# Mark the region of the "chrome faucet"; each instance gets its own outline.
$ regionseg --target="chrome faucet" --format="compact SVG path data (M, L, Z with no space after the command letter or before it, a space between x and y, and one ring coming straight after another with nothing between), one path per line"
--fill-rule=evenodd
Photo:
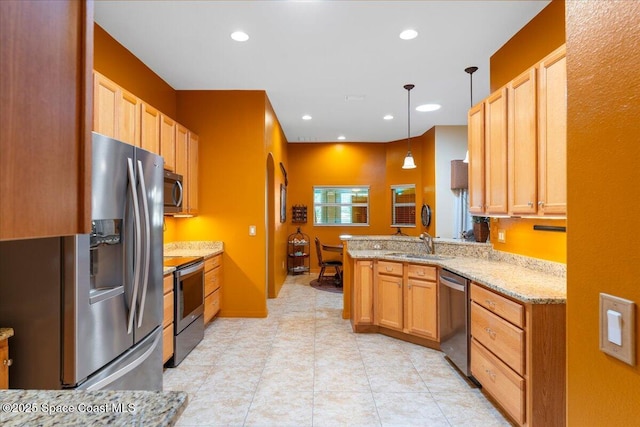
M433 254L434 252L434 244L432 236L425 232L426 233L420 234L419 238L424 242L428 254Z

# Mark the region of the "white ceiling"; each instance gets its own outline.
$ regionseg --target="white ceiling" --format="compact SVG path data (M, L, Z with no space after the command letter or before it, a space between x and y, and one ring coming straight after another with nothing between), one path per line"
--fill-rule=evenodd
M463 69L477 65L479 69L473 76L474 103L489 94L489 58L509 39L547 5L550 1L337 1L100 1L95 2L95 21L176 90L207 89L265 90L289 142L332 142L340 135L353 142L386 142L407 137L407 91L402 87L409 82L417 85L411 92L411 134L416 137L436 125L464 125L470 103L469 76ZM415 112L414 107L425 103L438 103L443 107L437 112ZM246 31L251 38L242 44L228 37L236 30ZM403 41L398 34L409 27L419 32L417 39ZM394 120L382 120L385 114L393 114ZM312 115L312 120L302 121L303 114ZM355 96L358 100L347 101L346 96Z

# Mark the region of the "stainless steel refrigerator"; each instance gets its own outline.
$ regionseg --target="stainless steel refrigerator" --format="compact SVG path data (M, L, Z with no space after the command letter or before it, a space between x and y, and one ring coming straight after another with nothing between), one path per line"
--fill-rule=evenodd
M45 389L68 388L162 390L162 339L163 291L162 287L163 159L154 154L94 133L92 148L92 234L0 243L0 324L13 327L15 331L10 348L10 356L14 361L10 375L10 388Z

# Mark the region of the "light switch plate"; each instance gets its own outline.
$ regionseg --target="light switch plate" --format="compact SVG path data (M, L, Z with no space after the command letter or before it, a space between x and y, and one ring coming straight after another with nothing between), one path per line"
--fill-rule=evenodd
M617 358L634 367L636 358L635 351L635 303L629 300L603 293L600 293L599 315L600 323L600 350L609 355ZM620 326L620 337L609 337L609 328L612 327L612 333L617 334L613 325L609 325L609 318L613 319L617 316L607 312L619 313L621 317ZM611 340L621 342L621 346L611 341Z

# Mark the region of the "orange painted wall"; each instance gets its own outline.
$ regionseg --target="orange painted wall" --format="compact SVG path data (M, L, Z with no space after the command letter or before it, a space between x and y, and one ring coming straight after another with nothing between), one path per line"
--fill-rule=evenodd
M435 169L436 163L436 128L433 127L420 137L422 150L421 165L417 165L421 168L422 200L417 206L417 211L418 217L416 221L419 226L417 235L425 229L422 225L420 216L422 203L427 204L431 209L432 215L430 224L426 230L431 236L436 236L436 216L437 211L436 198L436 173Z
M555 49L565 43L565 0L554 0L496 52L490 59L490 91L492 92L500 88L519 75Z
M178 91L178 120L200 136L199 151L200 162L199 175L199 217L178 220L177 227L181 240L220 240L224 242L225 250L223 258L224 270L221 316L230 317L266 317L266 231L265 214L266 204L265 93L261 91ZM249 236L249 225L256 225L256 236Z
M497 90L565 42L565 0L554 0L535 17L490 58L490 85L491 91ZM511 218L492 221L490 239L493 244L494 249L551 261L566 263L566 248L567 234L558 232L542 232L533 230L533 225L541 224L560 226L566 226L566 220L544 220ZM507 233L506 244L498 243L497 238L498 223L500 228L505 229Z
M339 234L359 235L380 234L391 234L389 215L386 206L386 197L390 195L385 186L385 162L386 144L366 143L351 144L335 143L324 143L302 144L293 143L288 145L289 166L288 171L289 180L288 193L288 223L289 233L294 233L299 225L304 233L308 234L312 242L316 236L325 244L340 244ZM313 226L313 189L314 185L326 185L331 186L352 185L356 186L369 185L369 226ZM307 206L308 220L306 224L293 224L290 219L291 208L294 204ZM311 266L314 271L319 271L315 247L312 245L310 253L311 257Z
M640 312L640 251L636 229L640 195L640 176L637 165L640 154L638 139L640 132L640 89L635 71L640 65L640 1L603 1L599 2L567 1L567 71L569 83L567 92L568 110L568 193L570 209L568 243L567 323L568 345L567 359L568 405L568 426L631 426L640 423L640 366L632 367L599 351L598 316L599 293L603 292L636 301L636 355L640 355Z
M176 118L176 91L128 50L112 37L98 25L94 23L94 69L107 77L136 96L172 118Z

